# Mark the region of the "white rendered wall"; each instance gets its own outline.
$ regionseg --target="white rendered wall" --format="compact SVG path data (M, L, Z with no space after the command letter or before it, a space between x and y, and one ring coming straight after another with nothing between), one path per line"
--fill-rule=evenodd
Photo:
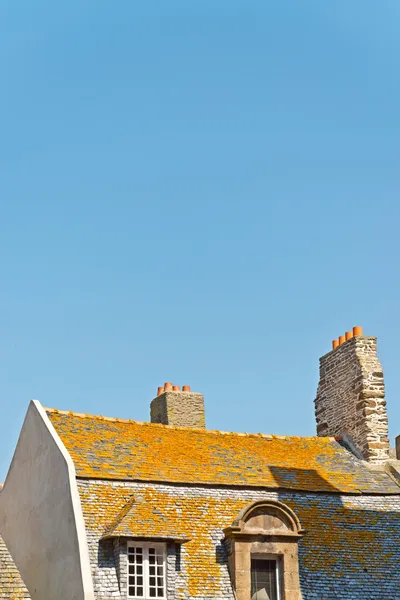
M39 402L33 400L29 406L16 449L0 498L0 532L16 564L33 600L94 600L94 596L85 529L73 464L69 455Z

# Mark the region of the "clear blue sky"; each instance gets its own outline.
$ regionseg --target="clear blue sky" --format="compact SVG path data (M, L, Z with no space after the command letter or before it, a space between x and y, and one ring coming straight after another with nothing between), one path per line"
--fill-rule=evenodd
M1 199L0 238L0 400L1 406L0 479L4 479L30 398L37 398L46 406L148 421L150 399L165 380L205 393L208 427L226 430L314 435L313 403L318 379L318 358L331 348L331 340L353 325L362 325L366 334L377 335L385 373L391 438L400 432L400 362L399 279L400 3L396 0L272 0L268 1L202 0L135 1L71 0L67 2L3 0L0 7L0 195Z

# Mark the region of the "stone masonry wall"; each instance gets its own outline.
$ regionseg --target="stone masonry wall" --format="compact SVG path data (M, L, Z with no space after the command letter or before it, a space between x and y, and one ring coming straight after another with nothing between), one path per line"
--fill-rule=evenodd
M301 596L303 600L400 600L400 496L350 496L334 494L268 491L260 489L220 488L86 480L79 480L81 498L98 497L98 489L106 485L108 494L121 488L137 497L137 506L133 505L132 527L142 535L143 530L151 528L151 522L141 522L140 515L155 510L165 524L165 535L179 524L185 531L187 540L180 544L171 540L167 545L167 600L235 600L228 569L228 545L224 543L223 529L231 524L241 510L254 501L269 499L278 500L288 505L297 515L306 531L299 544L299 561ZM99 541L105 531L99 521L93 518L87 530L96 600L126 600L126 539ZM171 522L172 515L185 517L184 522ZM190 506L190 520L184 511ZM114 555L118 546L119 560ZM90 510L86 503L84 511ZM118 563L121 572L118 577Z
M320 378L315 405L315 410L317 425L317 434L321 436L339 436L345 434L349 436L365 460L378 464L387 460L389 456L388 423L386 408L383 370L376 353L376 337L355 336L320 359Z
M205 428L204 398L202 394L190 392L172 391L159 394L151 403L150 412L151 422L177 426Z

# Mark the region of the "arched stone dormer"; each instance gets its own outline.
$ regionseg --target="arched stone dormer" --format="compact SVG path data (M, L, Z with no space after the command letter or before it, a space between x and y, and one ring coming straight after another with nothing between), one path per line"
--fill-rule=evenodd
M242 511L230 526L224 530L226 538L229 542L229 565L232 582L235 589L237 600L301 600L301 595L298 570L298 543L304 533L299 520L295 513L286 505L278 501L270 500L265 500L252 503Z
M235 520L231 529L238 527L242 533L257 533L271 535L276 531L276 535L302 535L304 532L301 527L300 522L295 513L286 505L281 502L273 500L265 500L255 502L245 508Z

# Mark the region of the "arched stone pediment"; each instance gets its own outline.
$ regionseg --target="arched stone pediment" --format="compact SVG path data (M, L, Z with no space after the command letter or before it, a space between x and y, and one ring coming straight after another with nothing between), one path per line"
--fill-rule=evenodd
M299 600L301 596L298 568L298 543L305 532L302 528L299 519L289 506L276 500L262 500L250 504L239 514L230 527L226 528L224 532L227 540L229 571L237 600L257 599L270 597L288 600Z
M272 500L254 502L240 513L231 526L224 531L228 535L252 535L275 536L279 535L288 536L300 536L304 533L299 520L293 511L286 505L281 502Z

